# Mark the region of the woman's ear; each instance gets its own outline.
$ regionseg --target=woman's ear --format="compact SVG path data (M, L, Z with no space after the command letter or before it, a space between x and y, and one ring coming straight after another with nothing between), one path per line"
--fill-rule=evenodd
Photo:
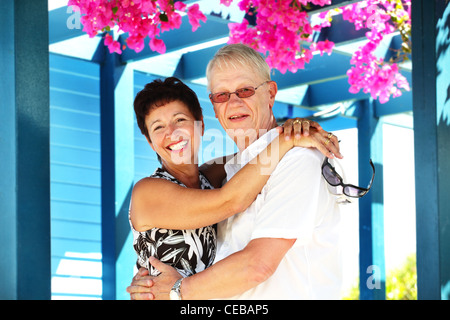
M147 141L153 150L155 151L155 150L152 143L150 139L146 134L145 137Z
M205 127L203 117L199 120L195 120L194 123L194 131L196 135L203 136L204 134Z
M201 134L203 137L205 129L205 124L204 123L203 116L201 120L202 124L202 134Z

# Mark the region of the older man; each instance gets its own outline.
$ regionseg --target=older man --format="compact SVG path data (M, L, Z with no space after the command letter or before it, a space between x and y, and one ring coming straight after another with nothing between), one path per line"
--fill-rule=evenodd
M218 224L219 247L215 264L203 271L183 279L175 270L155 259L149 260L162 274L151 280L137 276L128 290L133 298L140 298L140 292L151 292L150 298L165 299L176 297L186 299L340 299L341 271L339 248L339 210L335 199L327 190L326 183L320 174L323 156L319 151L306 148L294 148L285 155L252 205L243 212ZM219 50L209 64L207 70L208 87L216 116L227 133L236 143L240 151L235 158L225 165L228 180L277 136L276 123L272 110L277 92L277 84L270 80L270 70L261 55L247 46L236 44L226 46ZM337 140L334 136L326 142L337 144Z

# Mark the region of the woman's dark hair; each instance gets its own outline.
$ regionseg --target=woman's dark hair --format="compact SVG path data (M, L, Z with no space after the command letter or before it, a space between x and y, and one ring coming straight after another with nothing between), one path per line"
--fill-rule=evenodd
M134 101L134 108L138 125L142 133L150 140L149 134L145 122L145 118L151 110L165 105L174 101L181 101L186 105L195 119L196 120L202 120L202 109L195 92L180 80L174 77L168 77L163 81L160 79L155 80L145 85L144 89L137 94Z

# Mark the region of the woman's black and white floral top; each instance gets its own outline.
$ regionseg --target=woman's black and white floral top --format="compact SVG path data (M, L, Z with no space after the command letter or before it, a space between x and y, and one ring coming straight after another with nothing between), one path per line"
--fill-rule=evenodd
M149 269L150 275L156 276L160 273L153 266L149 265L148 258L153 256L165 263L175 267L180 274L186 277L203 270L213 264L216 253L216 225L208 226L193 230L173 230L169 229L153 228L144 232L136 231L129 220L133 234L134 240L133 246L138 255L137 263L136 264L137 268L144 267ZM187 187L167 172L159 168L149 177L166 179L185 187ZM202 173L199 174L201 189L213 189L210 183Z

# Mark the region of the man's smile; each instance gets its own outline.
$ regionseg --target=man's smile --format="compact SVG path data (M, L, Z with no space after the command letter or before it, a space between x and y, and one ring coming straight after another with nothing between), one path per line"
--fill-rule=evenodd
M233 122L237 122L242 121L248 118L249 116L250 115L242 114L237 114L233 115L227 118L229 119L229 120Z

